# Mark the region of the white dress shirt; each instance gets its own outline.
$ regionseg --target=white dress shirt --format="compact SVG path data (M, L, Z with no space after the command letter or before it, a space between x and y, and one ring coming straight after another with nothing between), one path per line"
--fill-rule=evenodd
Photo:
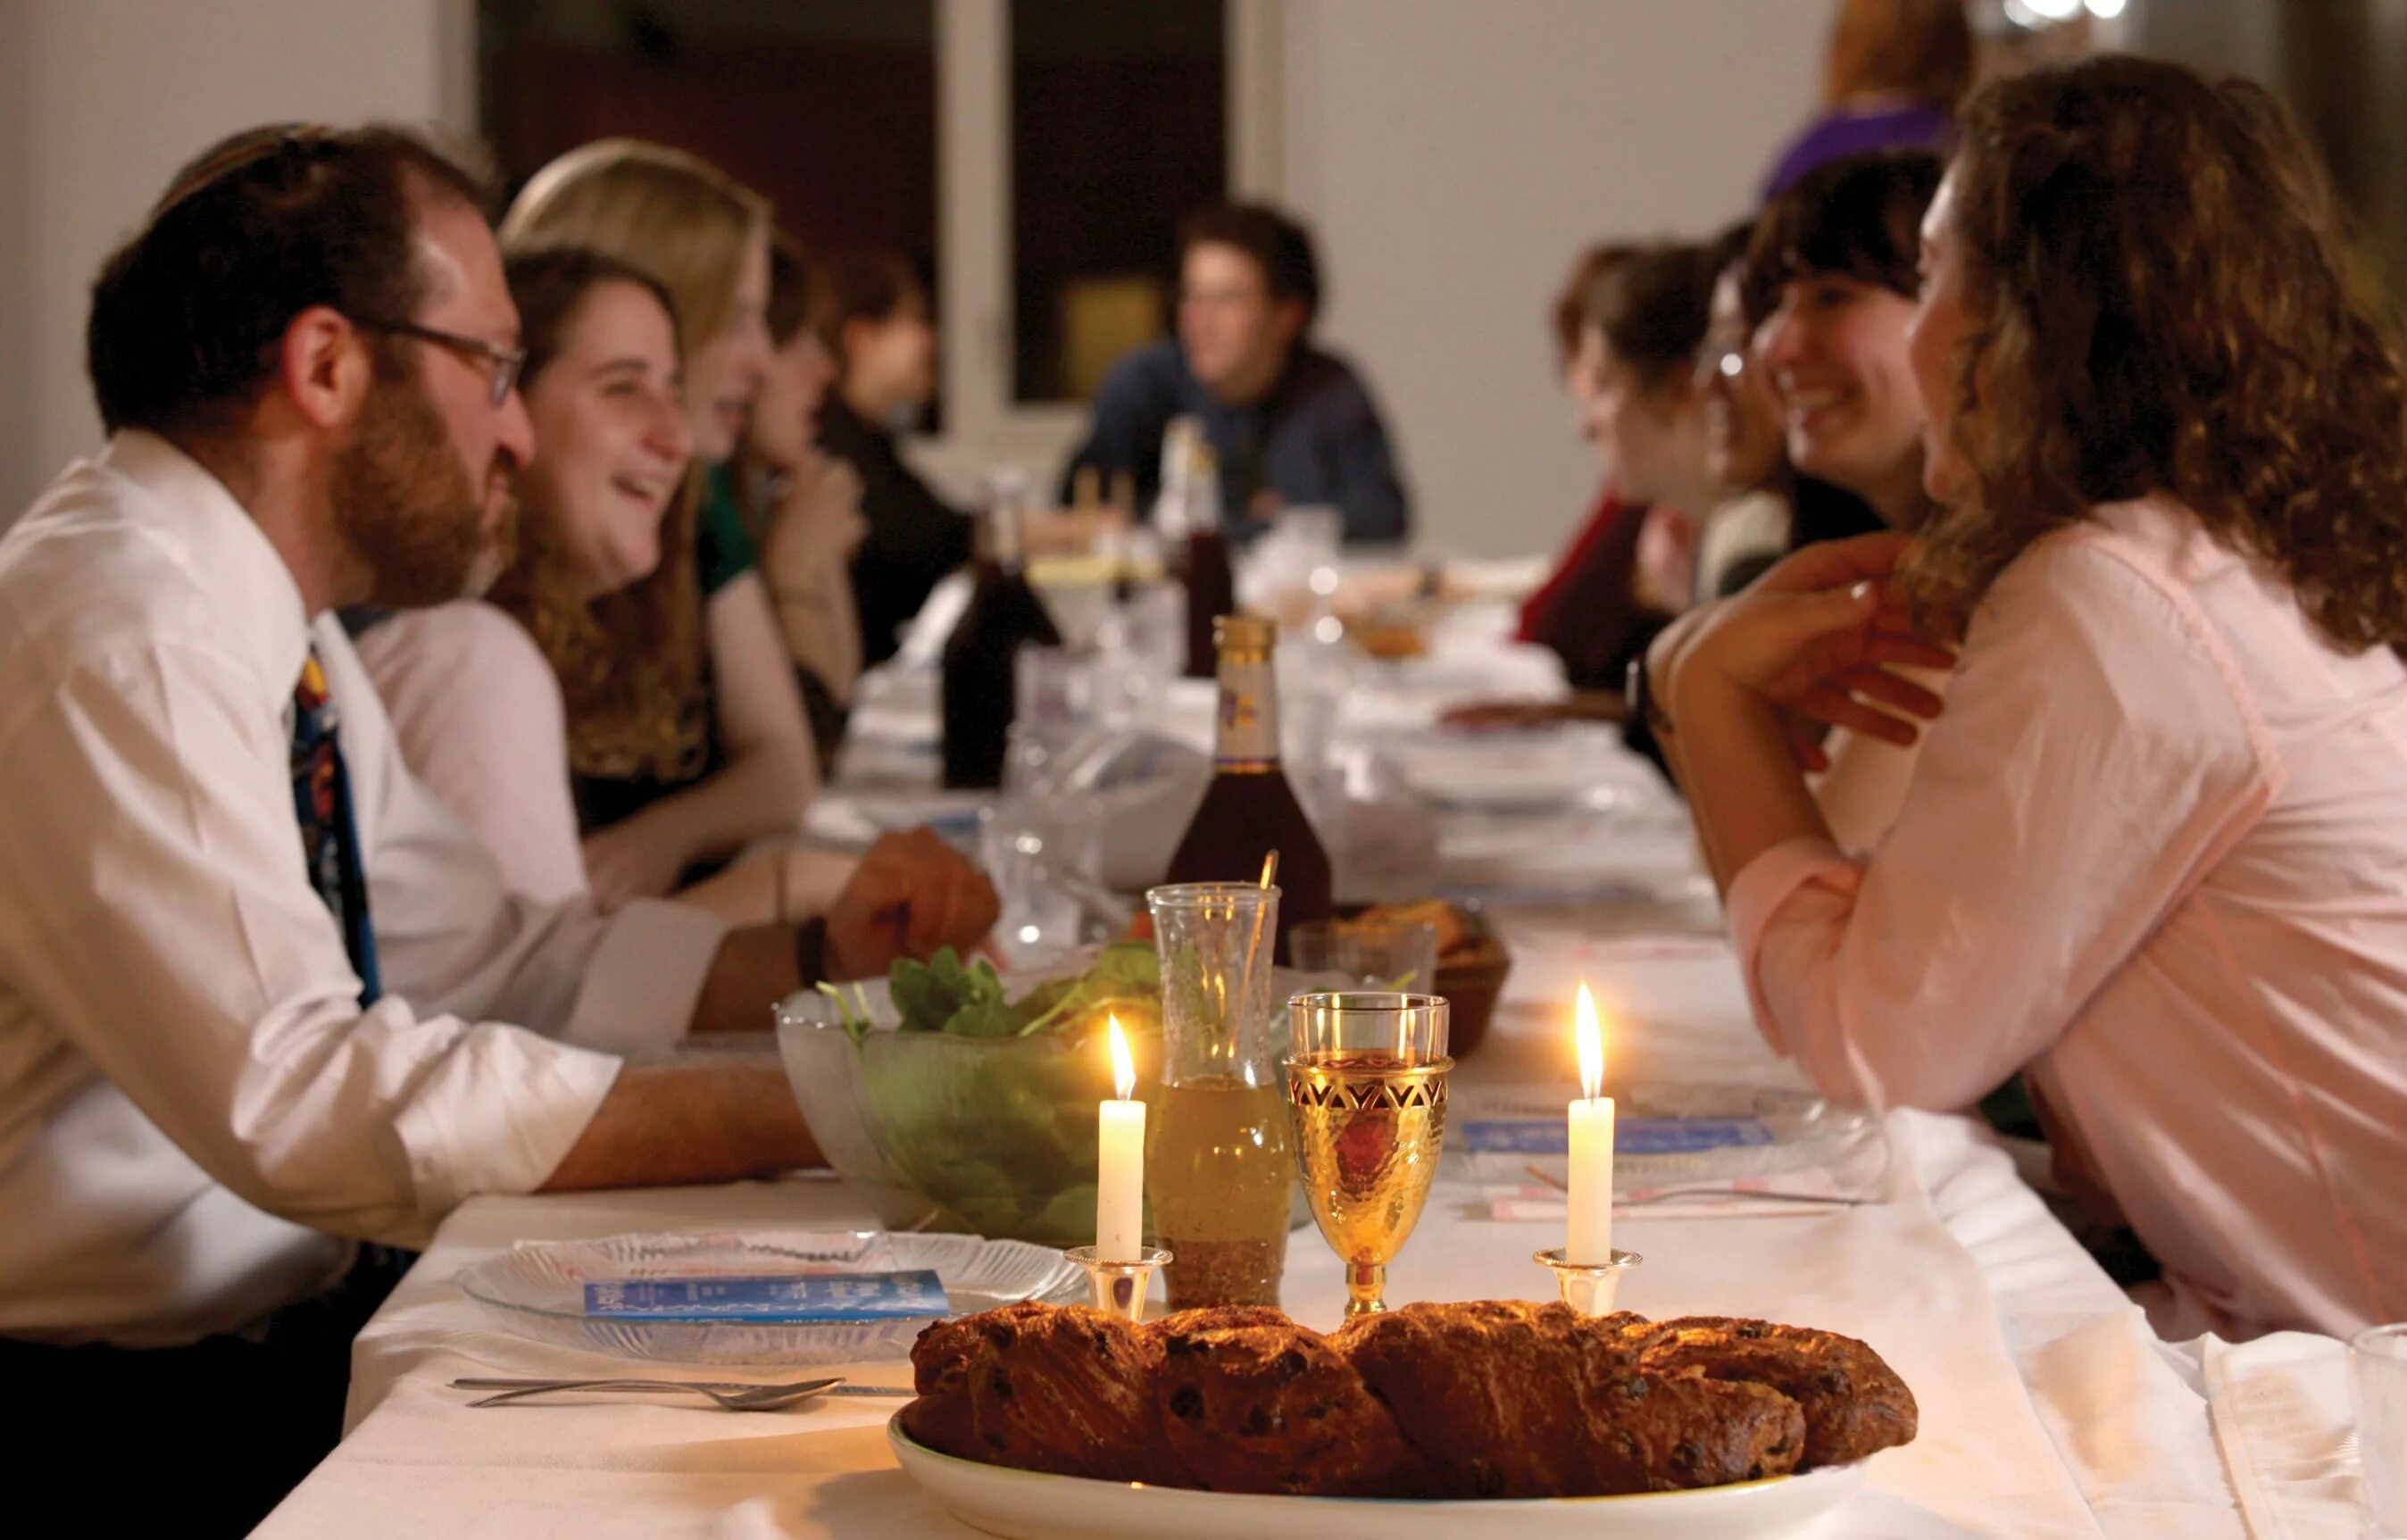
M62 475L0 544L0 1334L160 1346L236 1327L315 1290L348 1265L351 1236L409 1245L468 1194L534 1190L573 1145L615 1078L621 1052L671 1047L682 1034L724 928L680 905L635 904L606 922L581 905L543 907L508 894L491 861L406 774L375 692L332 617L310 618L279 555L219 480L161 438L131 431ZM313 643L327 675L351 783L385 994L365 1011L337 924L306 876L289 766L292 692Z

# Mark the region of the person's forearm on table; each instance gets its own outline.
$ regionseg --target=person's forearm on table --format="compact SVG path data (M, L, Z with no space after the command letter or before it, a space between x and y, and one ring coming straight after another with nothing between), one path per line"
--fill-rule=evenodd
M1674 728L1667 752L1689 803L1717 889L1726 896L1737 875L1758 857L1776 846L1800 837L1830 838L1827 822L1791 754L1775 708L1758 694L1705 668L1674 666L1669 711Z
M540 1191L557 1191L730 1181L825 1163L797 1107L784 1071L773 1063L712 1062L626 1065L577 1141Z
M824 924L816 920L801 925L776 923L748 926L729 931L704 980L690 1024L691 1033L768 1032L774 1027L774 1005L797 991L819 983L830 969L826 958ZM805 977L807 951L819 953L818 977Z

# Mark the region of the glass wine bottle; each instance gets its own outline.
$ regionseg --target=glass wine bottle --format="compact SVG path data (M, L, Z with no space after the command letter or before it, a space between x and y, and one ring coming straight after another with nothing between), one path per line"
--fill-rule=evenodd
M1020 522L1025 479L998 478L978 529L972 597L947 641L941 660L942 784L954 789L991 789L1001 785L1010 723L1015 719L1017 656L1023 646L1061 646L1060 633L1020 569Z
M1188 677L1207 678L1214 677L1218 651L1215 627L1219 618L1235 610L1234 577L1227 537L1222 527L1220 494L1214 451L1198 430L1189 441L1189 467L1184 484L1186 535L1181 575L1186 595L1188 645L1185 673Z
M1289 932L1295 924L1330 919L1333 898L1331 862L1282 769L1274 655L1276 627L1267 619L1226 614L1217 619L1219 689L1215 775L1169 866L1169 882L1256 881L1268 850L1280 851L1276 881L1283 894L1276 917L1275 957L1288 960Z

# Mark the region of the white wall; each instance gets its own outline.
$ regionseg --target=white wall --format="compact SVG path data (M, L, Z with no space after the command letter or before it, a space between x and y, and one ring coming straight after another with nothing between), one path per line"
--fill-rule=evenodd
M89 282L105 254L134 228L177 168L221 135L264 121L298 119L460 122L468 80L457 67L464 14L457 0L0 0L0 526L7 523L67 460L90 450L99 435L81 362Z
M1317 229L1330 289L1324 335L1360 363L1389 413L1417 497L1424 547L1466 554L1553 549L1593 493L1594 466L1570 430L1544 321L1545 307L1576 250L1608 235L1705 235L1743 210L1775 144L1809 109L1829 5L1819 0L1290 0L1264 8L1278 59L1276 143L1266 179ZM280 117L465 122L473 84L465 43L471 0L0 0L0 524L97 436L80 362L87 286L100 258L133 227L176 167L222 133Z
M1595 463L1571 430L1545 311L1577 250L1600 238L1708 235L1751 207L1756 184L1780 142L1812 108L1830 7L1819 0L1292 0L1285 8L1283 196L1317 228L1329 295L1323 336L1360 364L1386 409L1416 497L1422 546L1460 555L1554 549L1594 496Z

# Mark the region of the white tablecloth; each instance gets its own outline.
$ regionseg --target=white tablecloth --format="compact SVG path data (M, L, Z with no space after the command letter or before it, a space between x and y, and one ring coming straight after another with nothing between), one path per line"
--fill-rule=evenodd
M1824 1533L1882 1540L2104 1536L2154 1540L2240 1540L2245 1533L2215 1447L2197 1359L2166 1348L1984 1134L1963 1119L1901 1112L1883 1124L1893 1151L1883 1202L1841 1212L1678 1220L1631 1211L1617 1224L1617 1241L1648 1259L1625 1285L1623 1305L1653 1314L1754 1314L1845 1332L1873 1343L1914 1388L1922 1410L1918 1439L1872 1461L1867 1489ZM347 1439L260 1532L270 1536L611 1535L951 1536L970 1534L899 1473L882 1438L893 1403L833 1400L778 1415L740 1416L677 1403L548 1404L475 1411L446 1382L457 1376L611 1372L608 1362L522 1341L491 1322L449 1281L463 1265L520 1242L641 1231L803 1228L862 1217L840 1183L799 1180L687 1190L471 1201L441 1227L426 1255L358 1340ZM1730 958L1691 892L1651 885L1652 898L1609 897L1579 908L1500 908L1517 968L1489 1042L1457 1072L1464 1084L1570 1083L1564 1007L1575 978L1591 980L1614 1017L1614 1079L1796 1084L1754 1033ZM1390 1300L1546 1296L1552 1281L1527 1259L1560 1229L1491 1220L1470 1190L1444 1185L1390 1276ZM1678 832L1644 818L1591 820L1578 841L1592 859L1669 871L1678 867ZM1333 1326L1343 1299L1337 1262L1308 1229L1291 1238L1287 1306L1308 1324ZM852 1370L869 1383L906 1383L900 1362Z
M1645 1312L1765 1315L1844 1331L1874 1344L1917 1390L1923 1423L1916 1443L1874 1460L1868 1490L1833 1533L1888 1537L2158 1536L2204 1540L2241 1535L2197 1392L2168 1364L2137 1315L1994 1149L1962 1120L1899 1113L1885 1125L1895 1148L1887 1202L1837 1214L1687 1221L1625 1216L1617 1238L1648 1259L1625 1288L1624 1304ZM348 1438L262 1532L272 1535L624 1534L870 1536L966 1534L893 1468L879 1430L891 1404L841 1401L777 1416L738 1416L676 1404L556 1405L470 1411L452 1376L607 1371L602 1361L523 1342L497 1328L449 1283L460 1266L520 1241L677 1229L808 1227L858 1216L840 1183L802 1181L677 1191L472 1201L441 1228L429 1253L359 1339ZM1513 1005L1464 1078L1524 1081L1560 1055L1545 1006L1570 971L1586 971L1613 998L1650 1006L1624 1025L1622 1063L1632 1077L1693 1066L1717 1077L1746 1068L1749 1042L1727 959L1704 953L1665 957L1604 944L1574 962L1527 945ZM1488 1221L1463 1190L1441 1187L1424 1224L1391 1273L1391 1298L1544 1297L1550 1281L1527 1257L1560 1236L1547 1227ZM1286 1288L1289 1309L1313 1325L1333 1325L1342 1295L1336 1262L1308 1229L1293 1236ZM904 1384L908 1368L897 1362L855 1370L869 1382ZM1782 1077L1757 1047L1756 1079Z

